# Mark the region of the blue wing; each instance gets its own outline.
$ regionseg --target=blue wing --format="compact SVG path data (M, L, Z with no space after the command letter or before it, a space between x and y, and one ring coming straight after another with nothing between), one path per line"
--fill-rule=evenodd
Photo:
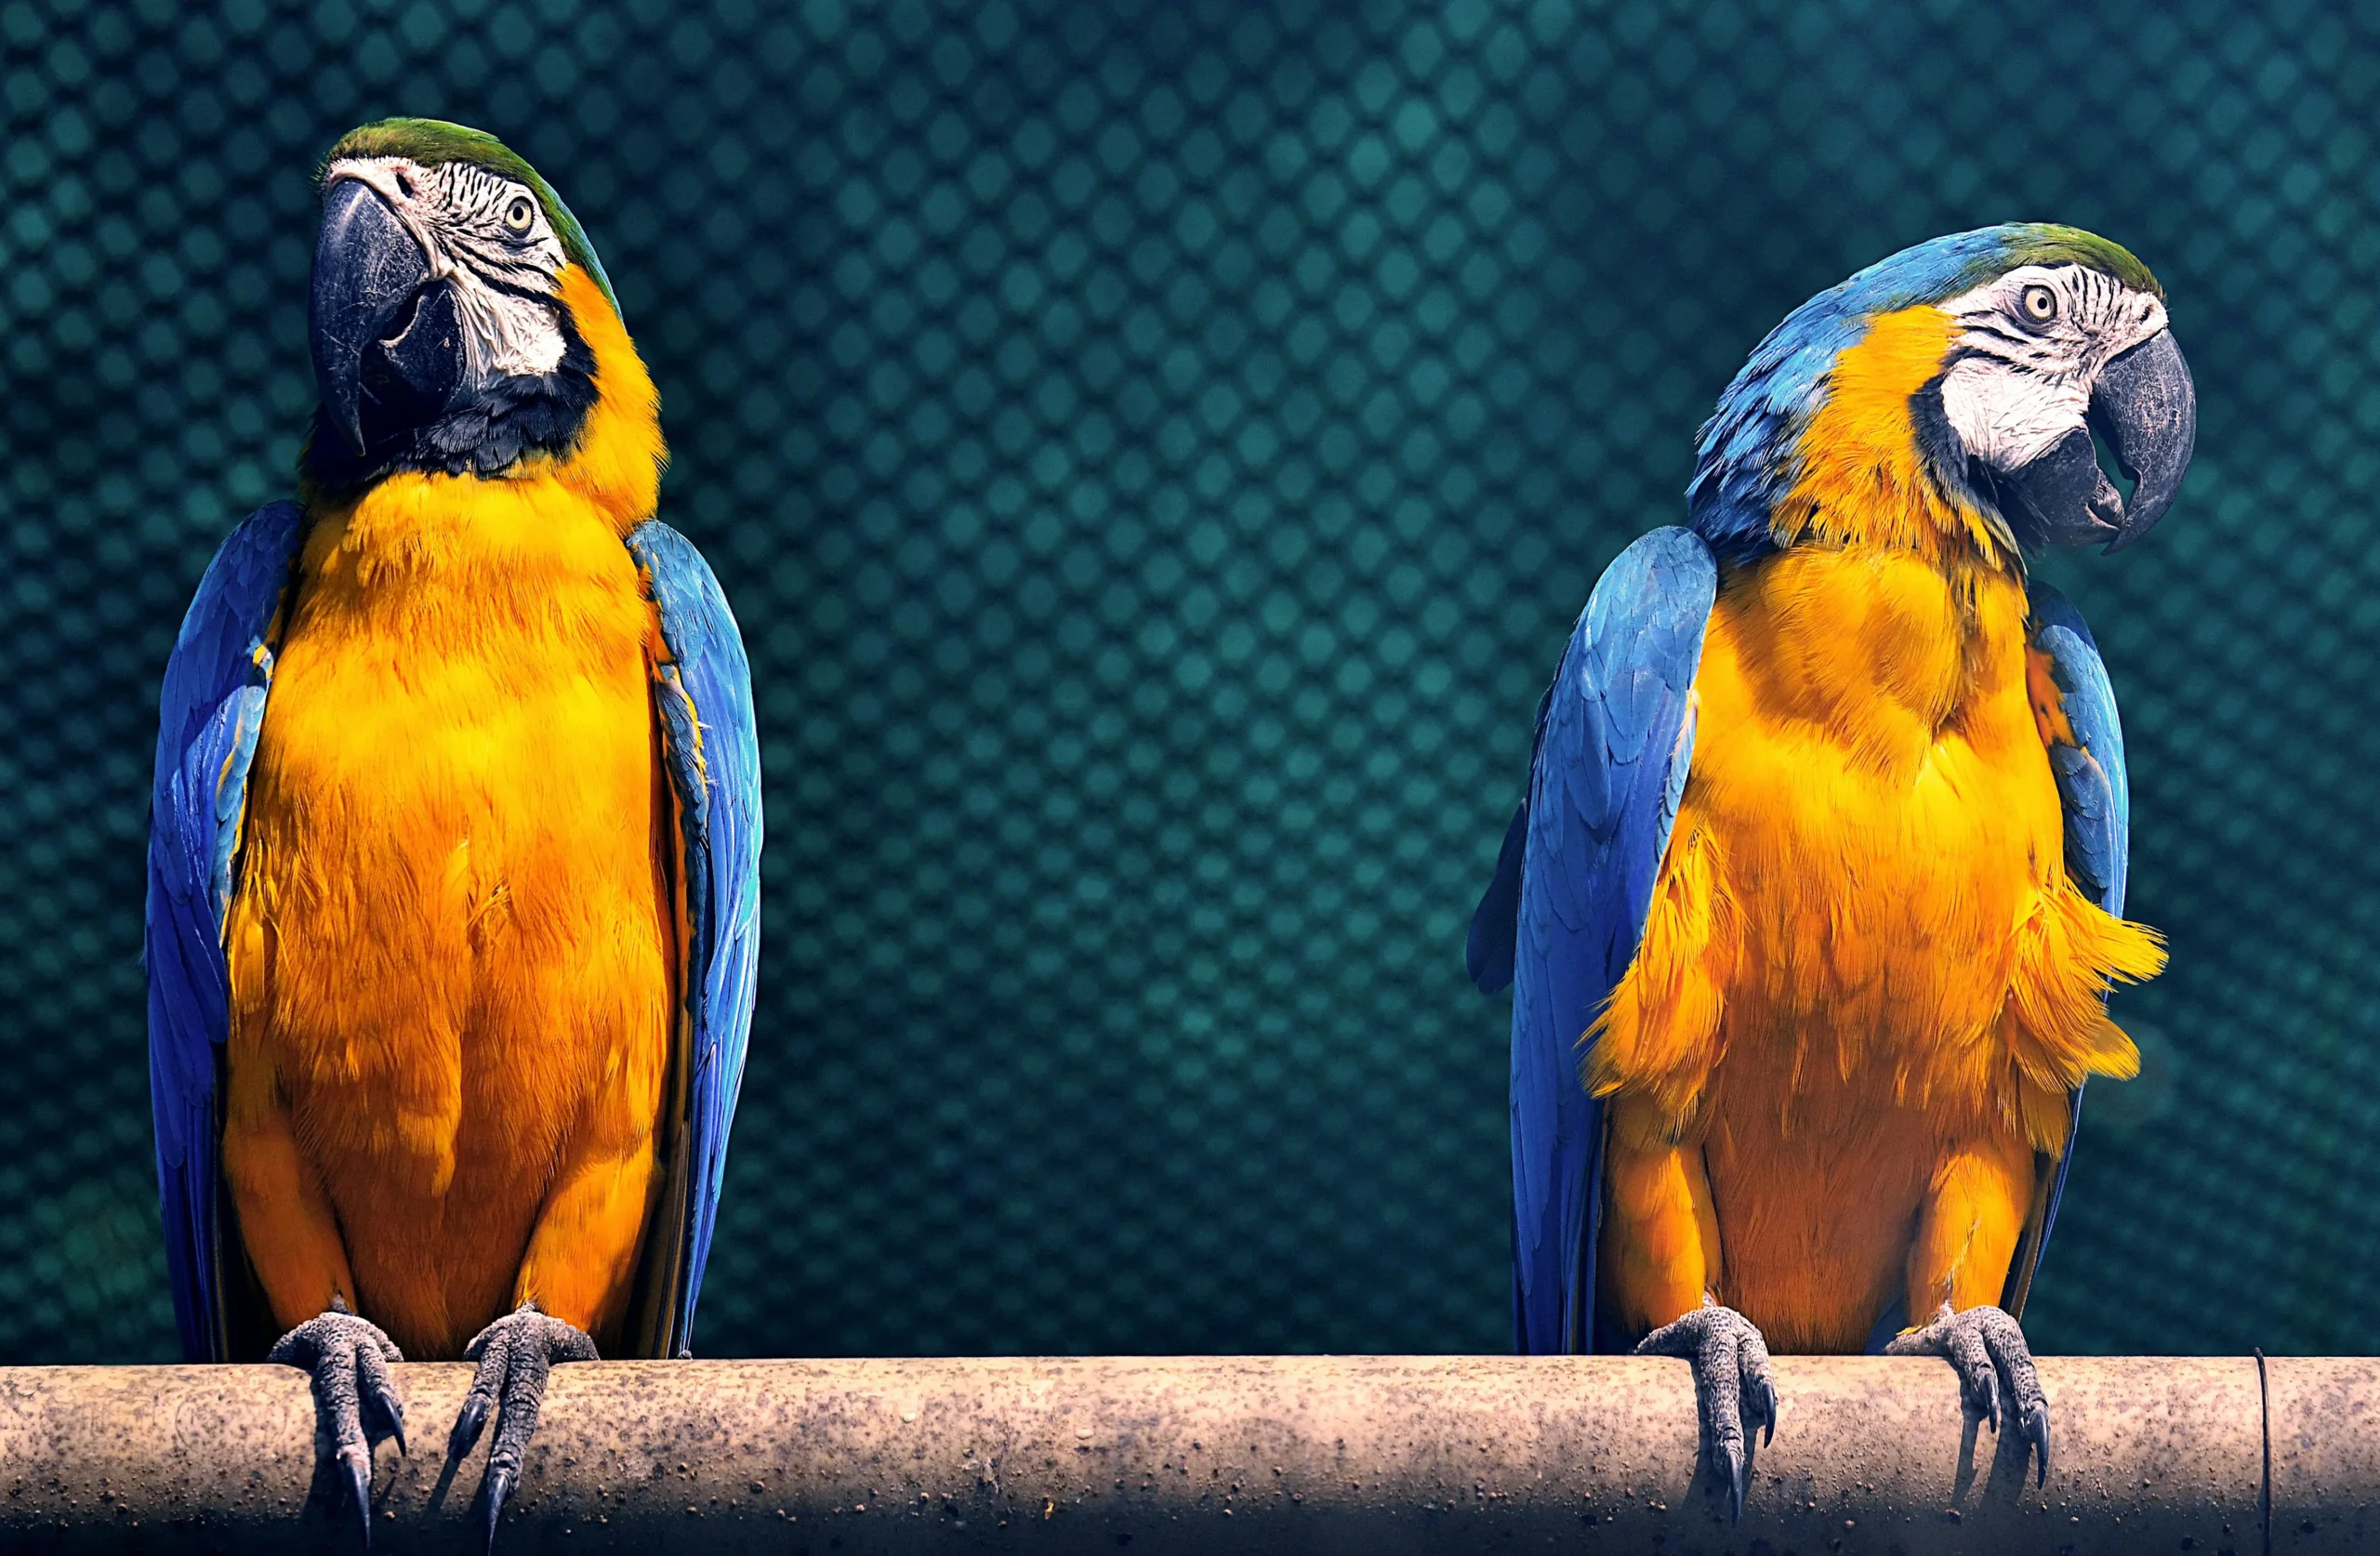
M710 569L689 541L656 520L632 530L626 542L644 574L669 660L655 665L654 690L667 770L681 830L681 882L685 912L684 1021L688 1043L678 1183L677 1273L668 1292L664 1354L689 1355L694 1315L715 1223L730 1129L743 1073L753 1010L759 942L759 863L762 827L759 755L748 664L734 619Z
M1603 1109L1580 1084L1580 1040L1635 956L1688 769L1695 733L1690 694L1717 586L1716 562L1706 542L1684 528L1660 528L1640 538L1615 560L1593 591L1540 709L1528 794L1506 837L1497 873L1473 922L1467 956L1473 977L1491 993L1509 976L1514 991L1511 1097L1514 1165L1516 1344L1523 1352L1584 1352L1593 1344L1594 1236L1599 1215Z
M2061 593L2038 582L2030 590L2033 649L2047 654L2065 716L2078 744L2051 745L2049 755L2065 817L2065 863L2075 886L2110 914L2122 916L2128 876L2129 801L2126 760L2117 706L2106 666L2083 617ZM2068 1149L2044 1174L2037 1211L2013 1262L2001 1306L2019 1316L2056 1215L2079 1130L2082 1088L2070 1093Z
M273 666L271 633L299 544L301 515L296 504L279 503L257 511L235 529L213 560L184 618L164 677L152 808L146 915L152 1088L160 1197L176 1319L185 1356L193 1361L229 1359L218 1234L218 1075L228 1023L229 990L223 940L247 784Z

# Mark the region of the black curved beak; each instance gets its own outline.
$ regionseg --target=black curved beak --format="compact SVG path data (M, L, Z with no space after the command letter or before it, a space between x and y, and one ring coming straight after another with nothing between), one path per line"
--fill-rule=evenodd
M2174 502L2194 451L2196 418L2194 386L2187 364L2169 329L2130 349L2102 369L2090 401L2088 420L2109 445L2123 473L2136 484L2122 512L2120 531L2107 545L2110 553L2131 544L2155 525Z
M312 269L309 314L311 349L324 417L359 456L366 451L364 419L367 356L386 358L391 339L409 334L417 301L432 278L427 256L386 202L370 186L353 178L340 178L326 191Z
M2108 363L2095 384L2086 413L2088 428L2076 428L2035 460L1997 481L2004 513L2026 550L2103 543L2110 553L2133 542L2155 524L2172 505L2190 459L2195 441L2195 397L2189 372L2169 331L2162 331ZM2107 442L2122 473L2135 483L2128 501L2101 469L2091 430Z

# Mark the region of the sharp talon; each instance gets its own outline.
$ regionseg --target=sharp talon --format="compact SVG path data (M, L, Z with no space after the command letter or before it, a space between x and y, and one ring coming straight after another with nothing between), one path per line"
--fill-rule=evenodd
M2039 1455L2037 1487L2044 1487L2051 1459L2051 1444L2050 1424L2045 1404L2036 1404L2027 1412L2026 1433Z
M369 1548L371 1528L371 1462L367 1453L350 1444L338 1449L337 1457L344 1468L354 1497L360 1531L365 1547Z
M403 1424L402 1405L392 1395L384 1391L380 1397L383 1408L387 1411L392 1438L401 1457L406 1457L408 1451Z
M512 1487L513 1474L501 1467L490 1470L485 1483L487 1505L486 1527L487 1548L493 1552L501 1513Z
M1744 1444L1729 1444L1727 1455L1729 1473L1730 1505L1731 1522L1739 1522L1748 1484L1749 1466L1749 1455Z
M449 1456L458 1460L469 1453L484 1429L488 1408L486 1396L476 1392L468 1397L450 1434Z

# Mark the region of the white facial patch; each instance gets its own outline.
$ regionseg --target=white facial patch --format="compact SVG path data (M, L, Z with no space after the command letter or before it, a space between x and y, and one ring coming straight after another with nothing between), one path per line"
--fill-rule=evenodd
M475 384L483 387L506 376L549 375L567 349L553 296L567 257L533 190L469 163L446 163L429 167L400 157L343 158L326 169L325 184L347 178L366 184L381 197L424 251L432 278L450 283L462 329L467 370Z
M2077 428L2083 427L2092 388L2105 363L2168 326L2162 301L2085 265L2021 267L1938 306L1959 323L1959 358L1945 374L1941 388L1944 415L1969 455L2001 471L2015 471L2044 453Z

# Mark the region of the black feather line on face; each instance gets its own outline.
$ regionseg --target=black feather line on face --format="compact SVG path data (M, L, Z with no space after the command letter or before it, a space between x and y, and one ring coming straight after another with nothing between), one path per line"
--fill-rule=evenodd
M1912 427L1921 458L1938 489L1948 497L1972 499L1977 494L1969 470L1970 460L1962 440L1949 421L1943 400L1943 382L1949 366L1965 353L1955 353L1938 373L1911 395L1910 406Z
M313 487L327 494L347 494L397 471L497 476L531 454L564 456L575 447L598 395L595 355L575 328L567 308L555 306L564 353L551 374L510 376L468 397L422 425L369 432L366 453L355 455L337 431L324 428L319 407L299 463L301 472Z
M2010 521L1990 469L1982 460L1972 457L1949 420L1943 402L1942 386L1948 369L1967 355L1989 355L1964 348L1951 351L1940 372L1911 395L1910 405L1912 427L1921 459L1938 491L1949 500L1965 504L1998 523L1993 526L2016 542L2019 555L2013 560L2021 567L2023 554L2034 547Z

